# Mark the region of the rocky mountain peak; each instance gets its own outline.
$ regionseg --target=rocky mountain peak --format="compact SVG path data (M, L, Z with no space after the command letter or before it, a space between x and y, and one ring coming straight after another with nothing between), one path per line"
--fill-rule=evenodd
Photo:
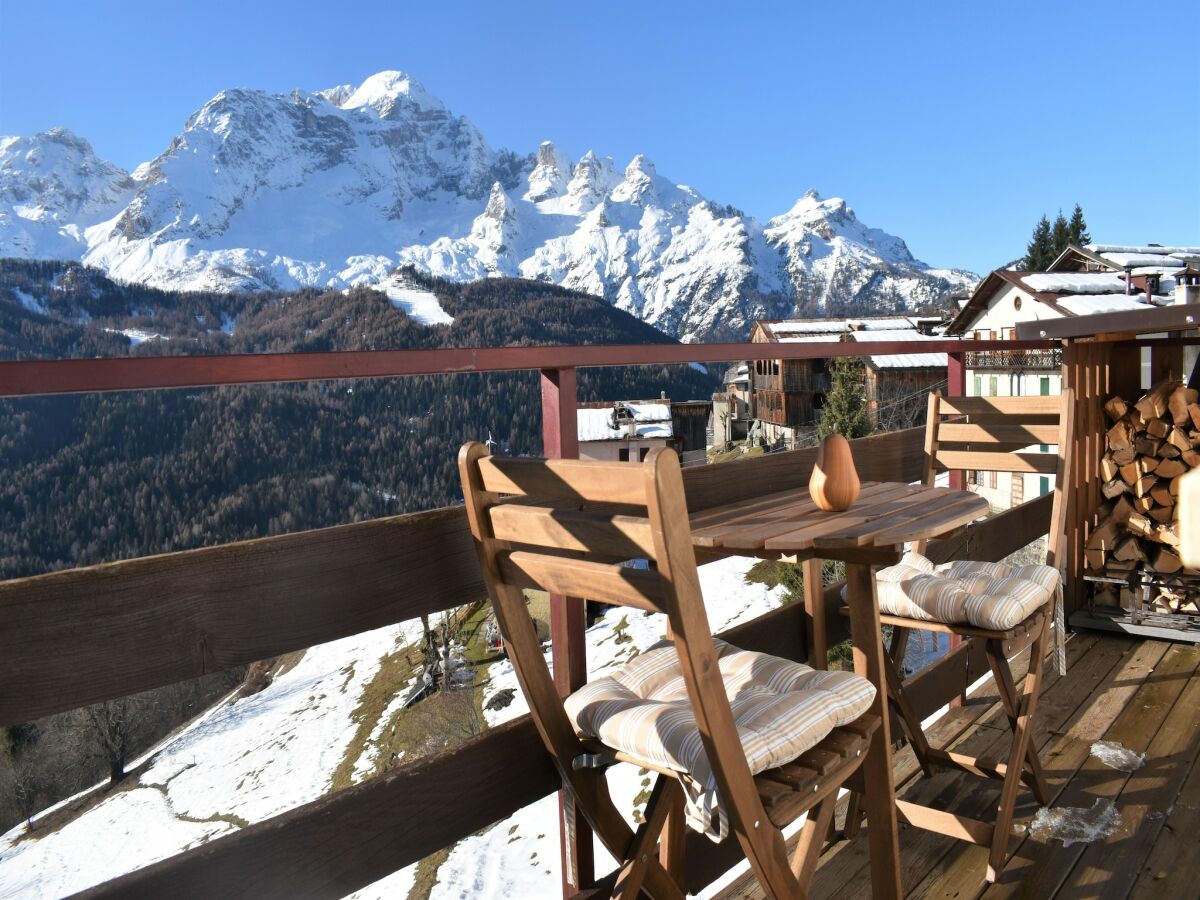
M408 105L424 111L445 112L445 107L440 100L431 94L417 81L402 71L389 70L377 73L369 77L347 95L342 96L346 86L330 90L340 99L334 104L344 109L355 109L368 106L374 109L383 117L389 117L397 107Z
M970 273L928 269L897 237L862 225L845 201L810 192L766 224L660 174L649 158L637 154L621 173L610 158L589 151L575 164L550 141L530 153L494 151L467 117L455 115L407 73L389 71L323 91L276 94L242 87L223 91L199 109L159 155L130 174L96 158L85 142L66 131L0 141L0 255L82 260L121 280L177 289L253 290L380 283L400 264L455 281L494 275L527 277L597 294L667 333L688 340L744 338L755 320L818 312L861 315L928 305L973 283Z
M535 158L535 165L528 178L528 189L524 198L534 203L564 195L572 173L570 158L563 154L551 141L545 141L540 145Z

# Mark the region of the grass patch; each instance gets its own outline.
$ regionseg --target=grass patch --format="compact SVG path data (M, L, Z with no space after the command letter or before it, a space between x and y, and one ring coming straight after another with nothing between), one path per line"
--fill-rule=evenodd
M730 462L762 456L765 452L761 446L754 446L747 449L742 449L746 446L745 442L734 444L732 449L728 451L709 452L708 461L714 463Z
M428 900L434 887L438 882L438 873L441 867L447 860L453 847L446 847L421 860L417 865L414 885L408 895L408 900Z

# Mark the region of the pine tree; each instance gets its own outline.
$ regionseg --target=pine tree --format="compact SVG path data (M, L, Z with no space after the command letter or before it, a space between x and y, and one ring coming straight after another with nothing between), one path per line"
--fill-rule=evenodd
M1045 268L1065 250L1070 242L1070 236L1068 224L1060 209L1052 228L1051 246L1051 254L1044 267Z
M837 358L830 364L832 387L826 395L821 419L818 425L818 435L822 438L835 432L849 439L865 436L871 432L871 426L864 393L862 362L853 358Z
M1091 237L1087 230L1087 226L1081 206L1076 202L1072 216L1067 226L1069 237L1069 243L1078 245L1085 245L1091 242Z
M1032 238L1027 246L1027 252L1022 262L1022 268L1026 271L1041 271L1045 269L1053 258L1051 227L1048 219L1044 214L1034 230Z

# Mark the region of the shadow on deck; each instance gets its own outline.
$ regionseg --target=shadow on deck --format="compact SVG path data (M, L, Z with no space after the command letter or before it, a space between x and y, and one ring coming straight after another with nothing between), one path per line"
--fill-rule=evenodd
M998 884L984 884L987 849L901 825L901 867L907 898L1100 898L1195 898L1200 892L1200 649L1195 646L1078 632L1068 642L1069 674L1046 673L1035 735L1053 798L1051 810L1075 810L1065 817L1086 832L1086 820L1108 822L1108 836L1063 835L1064 839L1030 827L1039 808L1027 790L1022 792L1009 849L1010 859ZM999 794L999 783L947 771L924 780L908 747L895 754L897 792L905 799L987 819ZM1008 728L990 679L928 730L932 742L974 755L998 756L1007 749ZM812 897L845 900L871 896L865 828L852 841L840 840L825 849L813 886ZM1146 757L1131 773L1112 767L1092 754L1093 743L1112 742ZM745 876L718 895L725 900L763 896L751 878ZM1013 674L1023 673L1025 661L1019 659ZM840 827L844 816L844 799L836 819ZM1110 803L1116 815L1103 814Z

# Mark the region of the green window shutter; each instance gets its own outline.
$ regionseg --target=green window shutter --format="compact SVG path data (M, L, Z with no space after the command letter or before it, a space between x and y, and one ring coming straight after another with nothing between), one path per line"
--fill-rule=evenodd
M1049 377L1040 377L1040 396L1049 396L1050 392L1050 381Z
M982 376L978 374L974 376L974 396L982 396Z
M1050 480L1049 476L1042 475L1044 476L1039 476L1039 496L1042 496L1050 492Z
M989 376L989 396L993 397L998 396L998 376Z

